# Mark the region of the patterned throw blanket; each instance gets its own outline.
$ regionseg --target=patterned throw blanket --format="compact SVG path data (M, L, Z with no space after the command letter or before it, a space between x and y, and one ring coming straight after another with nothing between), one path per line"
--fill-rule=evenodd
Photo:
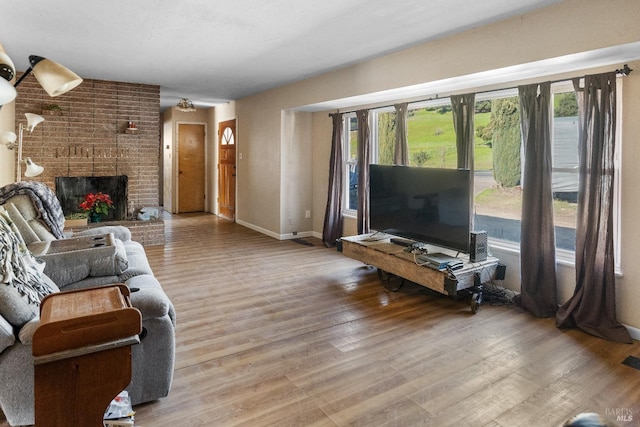
M0 205L4 204L9 199L17 195L27 195L31 200L34 207L39 213L37 220L50 229L56 238L64 238L63 230L64 226L64 215L59 201L51 189L46 185L40 182L34 181L25 181L10 184L0 188Z
M27 300L31 304L39 305L41 300L47 295L55 291L45 283L41 281L42 272L44 265L36 260L27 249L19 235L15 233L11 226L11 221L8 215L4 209L0 206L0 283L12 286L22 295L26 296Z

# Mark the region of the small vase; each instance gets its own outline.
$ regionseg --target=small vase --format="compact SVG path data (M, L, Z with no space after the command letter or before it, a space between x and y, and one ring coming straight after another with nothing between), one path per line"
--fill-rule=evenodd
M98 213L92 212L89 217L91 223L100 223L102 220L102 215Z

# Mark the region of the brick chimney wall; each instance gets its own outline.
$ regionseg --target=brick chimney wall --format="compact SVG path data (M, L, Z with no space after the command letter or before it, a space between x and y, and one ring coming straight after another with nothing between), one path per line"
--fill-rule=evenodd
M35 163L44 167L44 174L34 178L24 178L25 165L23 165L23 180L33 179L43 182L55 191L55 176L105 176L128 175L128 199L137 208L147 206L156 207L159 203L159 161L161 153L159 98L159 86L85 79L82 84L70 92L55 98L49 97L33 76L29 76L19 86L16 101L16 135L19 123L26 125L25 113L35 113L43 116L45 121L39 124L32 133L23 131L23 158L30 157ZM45 107L55 103L61 108L61 112L49 111ZM135 123L137 132L127 131L128 121Z

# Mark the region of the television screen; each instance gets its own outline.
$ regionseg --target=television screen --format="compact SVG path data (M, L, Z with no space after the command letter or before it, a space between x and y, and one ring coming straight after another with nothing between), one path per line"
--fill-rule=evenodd
M371 229L397 236L465 252L469 251L469 235L471 228L471 176L469 170L446 169L401 166L378 165L370 165L370 225Z

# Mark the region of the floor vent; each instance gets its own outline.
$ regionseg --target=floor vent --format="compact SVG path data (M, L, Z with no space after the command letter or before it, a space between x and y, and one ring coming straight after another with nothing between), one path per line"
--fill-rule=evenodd
M627 356L622 363L635 369L640 370L640 358L633 356Z
M308 246L314 246L314 244L305 240L298 238L296 239L292 239L293 242L303 245Z

